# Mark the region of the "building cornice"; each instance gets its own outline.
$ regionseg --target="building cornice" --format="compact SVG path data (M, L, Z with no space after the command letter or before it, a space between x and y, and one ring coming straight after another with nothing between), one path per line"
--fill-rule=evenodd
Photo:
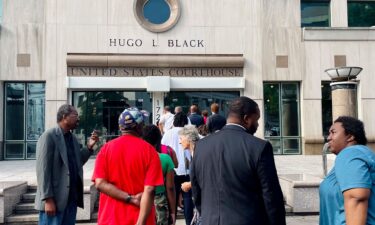
M375 27L365 28L358 28L350 27L352 28L344 27L304 27L302 34L302 40L305 41L375 41Z

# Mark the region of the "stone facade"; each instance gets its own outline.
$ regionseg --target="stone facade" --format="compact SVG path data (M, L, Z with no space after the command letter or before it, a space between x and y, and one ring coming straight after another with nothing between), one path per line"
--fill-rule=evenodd
M0 106L4 106L3 89L5 81L46 81L46 128L54 125L57 108L62 104L70 101L72 88L67 81L67 58L69 53L78 53L95 55L102 54L154 54L162 56L170 54L187 55L242 55L245 61L243 69L243 86L235 86L241 93L256 100L263 112L263 81L275 81L279 82L296 81L300 83L300 110L301 130L302 144L302 154L316 154L321 152L321 145L310 140L322 140L321 89L321 81L328 81L329 77L324 73L325 69L335 67L335 56L346 56L346 65L353 65L363 67L363 72L359 75L358 104L358 116L366 124L375 124L375 117L371 116L375 109L375 93L372 89L373 84L372 73L375 69L374 57L375 51L375 30L370 28L355 29L347 27L347 0L331 0L331 27L323 29L301 29L300 0L239 0L235 1L215 0L202 0L180 1L181 13L178 23L171 29L162 33L153 33L141 27L133 14L133 0L28 0L3 0L3 19L1 24L0 43ZM366 133L372 141L375 136L375 126L366 126ZM264 133L264 122L261 118L259 128L256 135L262 137ZM1 142L4 135L0 135Z

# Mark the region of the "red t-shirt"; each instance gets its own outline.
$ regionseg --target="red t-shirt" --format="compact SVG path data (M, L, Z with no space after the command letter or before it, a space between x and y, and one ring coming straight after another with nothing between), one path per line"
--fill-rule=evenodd
M118 188L132 195L143 192L145 185L152 186L164 185L161 165L159 157L155 149L145 141L137 137L129 135L124 135L111 141L104 145L97 156L92 179L93 182L97 178L102 178L114 185ZM105 194L101 193L100 196L98 220L98 225L132 225L136 224L138 217L140 208L112 198ZM147 221L147 225L151 225L155 224L155 212L153 208Z

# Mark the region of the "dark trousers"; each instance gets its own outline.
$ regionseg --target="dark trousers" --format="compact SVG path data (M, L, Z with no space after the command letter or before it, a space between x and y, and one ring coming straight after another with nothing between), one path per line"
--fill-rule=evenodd
M184 208L184 214L186 225L190 225L193 217L193 213L194 205L192 198L192 191L190 190L189 192L185 192L181 190L181 184L185 182L189 182L191 180L190 179L189 175L180 175L182 176L175 175L175 180L174 178L175 183L176 195L176 207L177 209L179 194L182 193L183 202Z

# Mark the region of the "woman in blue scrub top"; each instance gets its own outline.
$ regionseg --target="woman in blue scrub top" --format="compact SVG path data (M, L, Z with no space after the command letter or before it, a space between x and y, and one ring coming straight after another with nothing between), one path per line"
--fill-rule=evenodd
M329 131L328 143L331 152L337 155L334 166L327 176L320 185L320 225L337 225L345 224L349 225L356 224L375 224L375 155L373 151L366 146L367 142L363 123L356 118L343 116L335 120Z

